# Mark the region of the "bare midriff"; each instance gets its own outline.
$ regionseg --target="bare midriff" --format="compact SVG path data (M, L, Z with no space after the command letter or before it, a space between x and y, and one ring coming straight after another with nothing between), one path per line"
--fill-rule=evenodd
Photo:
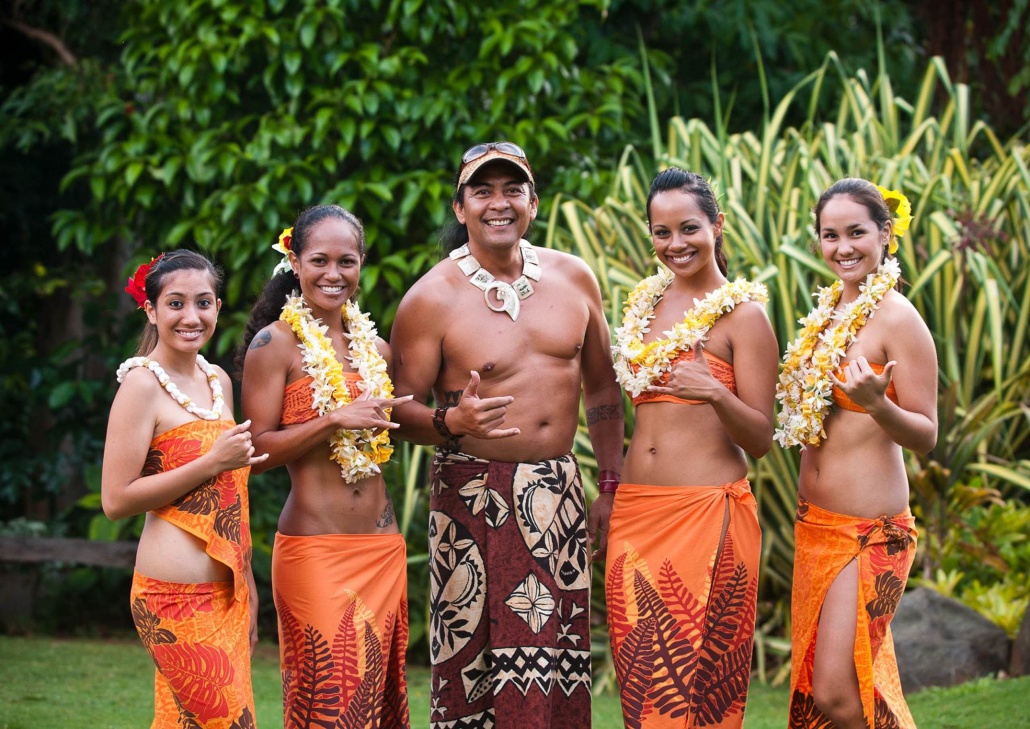
M901 513L908 506L908 481L901 447L888 437L870 415L837 409L824 421L827 436L818 447L808 447L802 452L799 482L799 495L820 507L836 513L869 518Z
M622 477L622 482L664 486L711 486L734 482L747 475L747 462L743 451L733 443L711 405L689 405L665 402L649 402L636 407L636 421L632 439L625 459Z
M137 552L135 570L143 575L163 581L190 584L210 582L233 581L232 569L227 565L211 557L205 550L205 542L179 527L151 513L147 513Z

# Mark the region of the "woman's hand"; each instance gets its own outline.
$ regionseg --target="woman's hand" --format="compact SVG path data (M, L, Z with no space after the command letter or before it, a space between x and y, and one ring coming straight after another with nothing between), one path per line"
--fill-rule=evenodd
M672 367L666 385L649 387L646 392L672 395L680 399L711 402L723 387L713 375L703 354L703 340L699 340L690 347L695 356L690 360L681 360Z
M251 434L249 430L251 422L249 419L223 432L213 444L206 457L214 463L218 473L254 465L263 462L268 458L268 454L254 456L255 450L253 446Z
M892 379L892 372L896 365L896 361L890 361L885 365L881 374L875 374L864 355L849 363L842 369L847 381L841 381L832 373L830 374L833 384L838 387L856 404L868 412L873 410L884 401L886 397L885 393Z
M337 429L350 430L364 430L368 429L379 431L399 428L398 424L388 420L385 410L406 403L412 399L411 395L395 398L371 397L371 389L367 389L349 404L331 411L328 415Z

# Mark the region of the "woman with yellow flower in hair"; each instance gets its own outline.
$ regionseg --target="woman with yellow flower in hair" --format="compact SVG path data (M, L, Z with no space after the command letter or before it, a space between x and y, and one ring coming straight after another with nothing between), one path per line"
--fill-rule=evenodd
M363 226L353 214L336 205L320 205L304 211L275 247L286 256L252 310L239 359L243 359L242 405L251 421L255 446L270 455L263 468L286 465L292 486L279 520L272 561L273 596L278 614L285 727L328 726L409 727L404 667L407 642L406 551L379 466L390 458L390 408L411 398L392 399L388 346L355 301L366 248Z
M774 391L779 348L763 306L767 298L765 286L742 279L729 281L723 245L723 218L710 185L699 175L672 167L654 178L647 203L649 229L660 266L658 273L642 281L630 295L614 346L616 375L636 405L636 421L620 484L600 478L600 489L616 487L607 545L606 586L609 632L627 727L742 726L750 676L761 542L756 503L747 480L747 454L760 458L772 443Z
M794 729L805 727L915 727L901 691L890 626L916 551L903 448L925 453L934 447L937 435L937 360L932 336L916 310L896 288L901 272L893 254L911 219L909 201L899 192L884 190L863 179L841 179L824 192L815 207L815 228L823 258L839 280L817 292L818 306L803 320L799 337L788 346L776 394L781 403L776 438L781 445L802 447L795 535L796 547L792 607L792 672L789 726Z

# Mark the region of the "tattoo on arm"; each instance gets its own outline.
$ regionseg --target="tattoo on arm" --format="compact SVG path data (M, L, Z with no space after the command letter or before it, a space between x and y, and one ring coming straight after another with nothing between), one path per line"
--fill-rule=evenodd
M376 520L375 524L377 528L385 528L394 522L394 514L392 500L388 494L387 496L387 504L385 509L381 516Z
M256 349L267 345L271 340L271 336L270 332L266 330L261 330L254 338L250 344L249 349Z
M623 419L623 409L621 404L607 404L586 409L586 418L588 427L594 425L601 421L606 420Z
M450 391L443 392L443 401L442 405L446 407L453 407L458 405L462 394L463 390L454 390Z

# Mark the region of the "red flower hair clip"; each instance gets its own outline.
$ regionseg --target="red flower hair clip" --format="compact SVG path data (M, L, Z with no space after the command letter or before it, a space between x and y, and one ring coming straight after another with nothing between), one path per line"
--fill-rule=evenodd
M127 280L127 285L124 290L134 299L140 308L143 308L147 298L145 287L145 283L146 277L153 266L156 263L163 257L163 252L148 263L142 264L139 266L133 276Z

